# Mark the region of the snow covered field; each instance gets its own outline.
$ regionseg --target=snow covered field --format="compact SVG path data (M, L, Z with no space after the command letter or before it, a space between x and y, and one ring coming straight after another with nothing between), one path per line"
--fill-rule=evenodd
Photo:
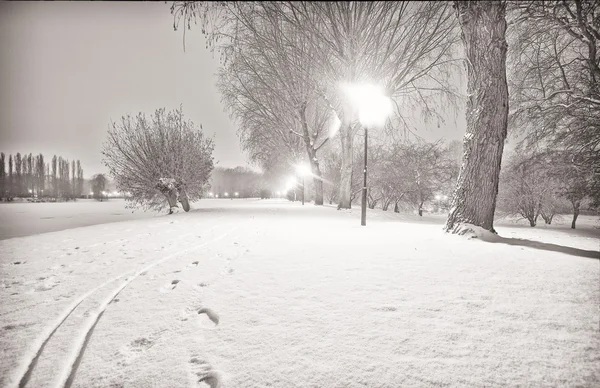
M125 208L125 201L121 199L112 199L101 202L94 200L80 199L75 202L49 203L30 203L26 202L16 203L0 203L0 240L62 230L77 227L87 226L111 222L147 218L165 215L165 213L158 215L152 212L134 211Z
M501 238L492 243L442 233L443 216L419 217L369 210L367 227L360 227L360 208L347 211L275 200L213 200L199 202L192 212L86 227L0 241L0 387L55 387L192 387L220 380L228 387L446 387L563 386L593 387L600 385L600 265L598 217L581 217L577 231L569 230L567 221L549 227L527 228L507 223L497 225ZM218 316L218 326L198 310L206 307Z

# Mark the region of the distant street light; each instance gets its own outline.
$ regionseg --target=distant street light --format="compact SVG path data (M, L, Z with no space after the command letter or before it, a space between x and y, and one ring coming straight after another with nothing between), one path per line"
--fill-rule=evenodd
M213 193L211 192L208 193L209 197L213 197Z
M237 198L239 194L240 193L236 192L234 194Z
M305 201L305 176L309 174L310 174L310 168L303 164L299 164L301 165L296 166L296 172L302 176L302 205L304 205Z
M364 129L364 163L361 211L361 225L366 227L367 184L367 163L368 127L383 126L387 118L392 111L392 107L391 100L383 94L382 90L375 85L365 84L357 85L345 85L345 91L353 105L358 109L359 119Z
M224 194L225 197L228 197L228 193L226 191Z
M219 195L217 194L214 196L217 198L219 198Z

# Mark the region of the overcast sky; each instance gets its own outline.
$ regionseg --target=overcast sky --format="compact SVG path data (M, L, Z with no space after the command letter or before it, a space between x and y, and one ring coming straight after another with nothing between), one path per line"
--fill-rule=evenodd
M141 111L151 113L158 107L173 109L183 103L184 113L197 124L201 123L207 135L215 134L215 159L223 166L232 167L246 164L246 157L241 153L234 125L223 110L213 77L219 63L206 48L199 28L186 33L186 49L184 53L181 30L175 33L169 4L163 2L147 3L97 2L1 2L0 7L0 43L3 51L0 57L0 150L6 153L44 153L47 158L54 154L82 161L86 177L106 171L101 162L100 149L111 119L116 120L122 115Z
M1 2L0 7L0 42L2 50L0 57L0 150L6 153L43 153L47 158L56 154L68 159L81 159L86 177L105 171L100 152L110 120L118 120L122 114L141 112L151 113L158 107L173 109L183 103L184 113L197 124L202 124L206 134L215 136L215 158L221 166L230 167L247 164L240 149L235 126L223 110L214 80L218 62L205 47L205 41L198 27L187 32L185 53L182 42L182 32L173 30L173 19L170 13L170 3L157 2ZM455 122L451 120L444 125L419 128L419 134L429 140L461 138L464 132L464 117Z

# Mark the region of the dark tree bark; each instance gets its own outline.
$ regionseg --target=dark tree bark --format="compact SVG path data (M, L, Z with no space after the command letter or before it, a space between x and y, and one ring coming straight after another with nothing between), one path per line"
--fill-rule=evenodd
M461 37L464 44L467 58L468 80L467 127L464 139L464 148L463 161L445 229L454 233L459 232L461 223L474 224L494 233L493 222L503 149L507 131L508 105L508 91L506 75L506 59L507 45L505 36L506 28L505 10L506 6L503 1L457 1L455 4L462 33Z
M571 225L571 229L576 229L576 221L578 217L580 210L580 201L574 201L576 202L572 202L574 213L573 212L573 217Z
M339 196L338 209L351 209L352 193L352 175L353 153L353 131L349 124L346 131L341 131L340 134L341 141L342 163L340 172L341 174L339 192Z
M315 205L323 205L323 186L322 175L317 157L317 150L311 138L307 123L306 112L307 107L304 103L299 111L302 125L303 134L303 138L310 162L311 170L313 177L315 192Z

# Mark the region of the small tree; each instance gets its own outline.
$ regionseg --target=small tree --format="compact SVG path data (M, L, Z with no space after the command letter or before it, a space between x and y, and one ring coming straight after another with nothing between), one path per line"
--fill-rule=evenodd
M12 154L10 154L8 160L8 181L7 185L8 189L7 197L9 201L13 198L15 192L14 185L13 159Z
M200 199L213 169L213 140L205 137L192 121L184 119L182 108L169 112L159 108L149 120L142 112L135 117L124 116L119 123L112 123L102 153L105 157L104 161L116 183L118 190L131 193L127 198L132 206L141 206L145 209L161 210L168 205L170 209L177 206L178 199L182 204L185 211L189 211L189 201Z
M2 200L5 196L5 192L7 184L6 185L7 176L6 178L5 161L5 155L2 151L2 153L0 153L0 200Z
M105 191L107 183L107 179L105 175L103 174L97 174L93 176L91 184L92 184L93 197L94 199L102 201L104 197L103 191L104 192Z

